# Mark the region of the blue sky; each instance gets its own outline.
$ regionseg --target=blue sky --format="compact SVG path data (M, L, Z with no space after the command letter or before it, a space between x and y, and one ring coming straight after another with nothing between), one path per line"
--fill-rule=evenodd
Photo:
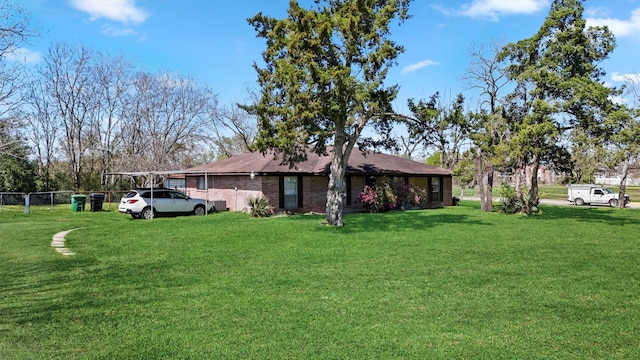
M245 20L260 12L278 18L285 16L289 0L20 0L31 13L33 23L43 31L43 35L21 50L19 59L36 65L54 42L79 43L98 51L127 58L139 69L151 72L169 71L192 76L218 94L222 104L246 101L246 86L255 86L256 73L251 64L260 61L265 42L255 37L255 31ZM473 45L514 42L529 37L537 31L548 14L550 0L415 0L409 9L413 17L392 32L394 40L405 47L405 53L399 57L397 66L389 72L387 83L401 85L395 111L406 113L406 98L425 99L437 91L454 96L461 91L472 100L474 94L465 92L466 85L462 78L469 63L468 50ZM610 58L602 64L607 73L605 81L620 86L624 74L640 74L640 0L587 0L585 16L593 24L610 26L617 38L618 46Z

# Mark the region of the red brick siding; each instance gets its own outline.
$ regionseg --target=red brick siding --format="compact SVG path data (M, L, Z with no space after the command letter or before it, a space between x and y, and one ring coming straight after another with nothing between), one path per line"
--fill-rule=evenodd
M453 204L452 183L452 177L448 176L449 177L443 177L443 200L442 205L445 206L452 206Z
M440 177L442 185L442 201L434 201L428 197L430 197L429 186L431 177L409 177L409 183L410 185L421 189L427 191L427 198L421 202L421 207L426 208L430 208L446 206L452 206L452 177L448 176Z
M326 207L326 198L328 182L328 178L319 176L305 176L303 179L303 211L324 212Z
M279 176L260 176L262 183L262 191L263 195L269 199L269 203L274 209L278 209L279 205Z
M195 197L206 198L210 200L225 200L230 211L242 211L247 205L247 201L252 197L267 197L271 205L280 212L284 209L279 209L279 176L256 176L253 180L248 176L210 176L208 181L209 191L197 190L197 176L186 176L186 190L188 195ZM328 178L319 176L303 176L303 207L293 210L299 212L325 212L326 197ZM351 176L351 205L345 205L345 211L361 211L363 207L357 196L364 188L367 178L363 176ZM443 188L442 194L443 202L432 202L428 198L422 204L424 208L429 208L452 205L452 177L441 177ZM414 186L428 190L429 177L409 177L409 183Z
M351 193L350 191L351 199L351 204L345 206L345 209L351 211L361 211L364 209L362 203L358 200L358 196L364 189L366 177L362 176L351 176Z
M209 200L225 200L227 208L232 211L242 211L247 205L248 200L253 197L259 197L263 196L262 189L262 180L260 176L252 180L249 176L212 176L210 175L208 179L208 190L197 190L197 177L187 176L186 183L187 193L193 197L205 198Z

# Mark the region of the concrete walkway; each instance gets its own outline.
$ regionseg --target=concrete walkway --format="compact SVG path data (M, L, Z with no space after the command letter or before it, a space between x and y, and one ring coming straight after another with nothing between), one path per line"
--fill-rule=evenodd
M59 253L65 256L70 256L75 255L75 253L65 247L65 236L69 233L78 229L72 229L64 231L55 234L52 239L51 246Z

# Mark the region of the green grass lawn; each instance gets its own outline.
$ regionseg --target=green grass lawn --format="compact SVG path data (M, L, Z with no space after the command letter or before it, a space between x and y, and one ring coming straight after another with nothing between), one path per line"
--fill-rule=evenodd
M345 228L322 227L322 216L298 216L255 219L236 213L220 213L207 216L133 220L114 211L71 213L68 206L25 214L3 206L0 216L0 359L109 359L114 358L159 359L163 358L198 359L294 358L333 359L359 358L472 359L639 359L640 353L640 210L541 206L544 215L524 217L480 212L478 203L463 201L461 206L435 210L345 215ZM53 233L79 227L67 236L66 245L77 255L64 257L49 247Z

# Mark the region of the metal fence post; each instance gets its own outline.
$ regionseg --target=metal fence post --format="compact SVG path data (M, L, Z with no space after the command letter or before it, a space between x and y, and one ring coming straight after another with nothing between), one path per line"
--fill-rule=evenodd
M29 193L24 196L25 200L25 208L24 212L28 214L29 212L30 214L30 193Z

